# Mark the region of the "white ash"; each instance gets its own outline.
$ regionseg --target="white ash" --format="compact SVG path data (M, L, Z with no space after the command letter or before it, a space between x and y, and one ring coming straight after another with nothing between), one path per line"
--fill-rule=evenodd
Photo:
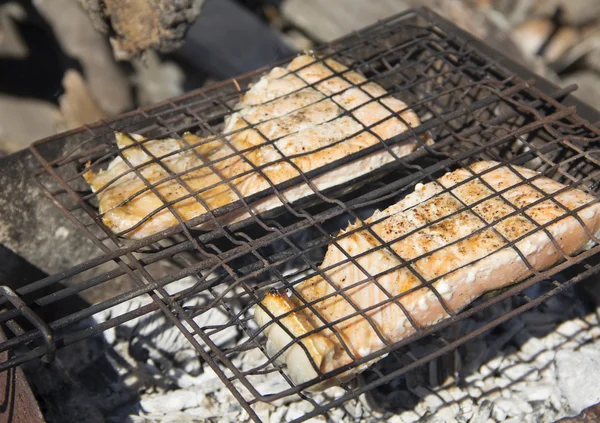
M568 291L550 299L543 306L520 315L504 324L502 330L489 332L464 344L455 355L460 357L460 365L448 379L438 380L407 375L326 413L308 420L312 422L369 422L388 421L392 423L417 422L552 422L565 416L577 414L584 407L599 401L600 359L600 327L599 322L600 308L593 313L582 312L586 307L574 292ZM198 360L199 368L190 365L189 359L197 355L186 339L157 312L127 325L128 331L118 330L107 333L107 339L129 365L123 366L118 359L112 363L127 381L140 392L140 400L126 423L211 422L232 422L249 421L249 416L211 368ZM263 422L289 422L313 410L312 403L295 395L269 403L256 403L251 407ZM247 377L257 391L264 395L283 391L290 386L279 371ZM460 331L464 335L512 309L511 299L462 321ZM261 349L253 348L231 357L233 365L242 372L263 365L267 359ZM326 404L347 392L344 388L336 387L323 392L304 394L315 404ZM200 316L198 322L200 327L225 323L231 310L218 309ZM249 334L233 328L227 336L216 337L222 347L246 343ZM131 357L131 345L142 342L150 354L146 357ZM388 359L375 364L382 373L393 370L393 360ZM177 292L193 284L191 279L170 287L170 292ZM399 408L399 404L405 404L407 394L419 399L410 406ZM245 398L251 399L249 392L236 380L234 384ZM103 318L120 313L125 309L115 308ZM250 332L256 329L251 320L246 320ZM138 306L134 302L120 307L128 309ZM418 342L410 348L417 353L421 347ZM210 297L196 297L197 305ZM186 351L185 359L178 359L180 351ZM153 333L164 324L164 333ZM528 295L540 295L534 289ZM428 369L434 369L436 365L432 361ZM564 375L574 375L572 380ZM230 371L222 368L228 376Z
M153 312L128 321L123 324L104 332L106 341L131 362L146 361L161 370L157 377L166 373L178 384L183 386L194 385L192 378L201 372L201 362L197 352L181 331L161 312ZM199 327L223 325L229 321L229 313L239 312L239 304L227 300L228 311L221 304L192 318ZM152 302L150 296L145 294L115 306L93 316L99 323L139 308ZM180 304L185 309L199 308L208 304L218 295L224 293L224 287L219 287L213 294L205 293L192 295ZM212 341L221 348L230 345L239 334L237 328L231 326L210 336ZM165 286L168 295L174 295L194 286L196 280L190 276ZM205 346L204 342L196 337L201 345ZM188 323L183 324L191 331Z
M558 383L561 390L570 407L571 411L578 414L584 409L592 405L600 402L600 342L597 341L590 345L585 345L578 350L568 349L562 350L556 354L555 361L558 377Z

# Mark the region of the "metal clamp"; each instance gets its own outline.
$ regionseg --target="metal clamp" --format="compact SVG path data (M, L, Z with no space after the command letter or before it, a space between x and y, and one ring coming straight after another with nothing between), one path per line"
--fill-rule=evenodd
M44 342L46 346L46 353L43 357L42 360L46 362L50 362L54 360L56 352L56 346L53 332L47 324L23 301L15 291L6 285L2 285L0 288L0 294L6 298L31 324L42 333Z

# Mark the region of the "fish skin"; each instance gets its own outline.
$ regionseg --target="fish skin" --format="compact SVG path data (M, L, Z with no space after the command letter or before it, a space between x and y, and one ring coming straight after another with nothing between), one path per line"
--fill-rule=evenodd
M365 149L420 125L418 116L401 101L387 94L386 90L332 59L320 61L306 54L293 59L286 68L275 67L246 92L232 114L226 117L222 139L201 138L191 134L184 135L182 139L153 140L138 146L130 146L145 139L139 135L116 133L117 144L132 165L142 165L151 159L144 148L154 156L166 156L160 163L150 163L139 170L143 176L168 201L181 220L186 221L212 210L264 190ZM109 164L108 169L95 172L90 168L83 177L98 195L100 212L106 225L126 238L141 239L178 224L178 219L131 169L122 158L117 157ZM304 181L281 192L284 200L291 203L314 193L313 187L322 190L353 180L414 151L420 145L415 137L370 154L311 179L312 187ZM282 201L274 194L252 204L250 208L254 214L283 206ZM241 208L222 219L223 224L239 221L251 216L247 210ZM178 180L169 178L169 171L179 173L189 171ZM181 198L208 187L212 188L193 197ZM204 163L218 160L210 170ZM253 166L263 166L260 172L253 170ZM431 138L421 137L425 143L431 143ZM121 174L128 171L126 175L114 181ZM253 148L243 153L237 152Z
M290 300L296 304L295 315L302 313L310 325L306 331L294 330L295 338L307 333L312 337L321 336L331 341L331 350L319 351L319 369L306 365L306 356L302 367L296 350L293 367L287 371L295 382L304 383L354 361L343 347L340 338L354 357L361 358L416 333L415 327L424 328L440 322L462 309L486 292L502 288L524 279L533 273L520 256L525 257L531 267L539 271L550 267L562 259L562 254L544 231L536 228L534 222L542 225L559 218L546 229L565 254L571 255L583 250L591 237L574 216L564 216L565 212L553 199L570 210L589 205L576 213L592 235L600 230L600 205L594 197L574 188L555 194L563 185L526 168L515 166L508 167L489 160L472 164L469 169L460 169L446 174L433 183L417 184L414 192L383 211L376 211L364 224L371 224L370 232L359 222L351 224L336 237L336 243L330 245L320 268L329 280L317 275L295 286ZM274 316L282 315L282 305L271 298L275 293L269 293L255 310L255 318L272 344L287 345L272 338L281 334L280 324L274 324L266 309ZM378 360L374 360L316 385L311 389L317 389L346 380ZM522 178L531 179L531 183L553 197L522 211L514 212L541 199L544 195L531 186L520 185ZM434 281L438 296L429 287L422 287L421 281ZM324 327L324 322L336 322L332 330ZM468 183L456 185L474 175L479 175ZM394 268L412 260L410 267ZM355 284L345 291L345 299L338 291ZM312 303L311 309L299 307L306 303ZM507 244L523 236L513 247ZM365 318L357 313L368 308ZM394 301L387 299L408 292ZM347 261L347 255L352 257L357 264ZM285 348L279 361L285 361ZM479 201L471 211L466 208ZM383 242L390 246L379 248ZM485 173L494 166L501 166Z

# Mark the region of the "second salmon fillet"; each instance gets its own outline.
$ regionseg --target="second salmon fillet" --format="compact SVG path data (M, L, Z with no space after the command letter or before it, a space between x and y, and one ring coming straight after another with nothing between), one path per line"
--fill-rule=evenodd
M600 205L594 197L576 189L572 189L523 167L505 167L488 160L444 175L435 182L416 185L415 192L383 211L377 211L364 223L371 226L370 231L358 222L342 231L328 250L320 267L326 278L317 275L295 286L294 293L270 291L255 311L255 318L268 337L267 351L286 364L290 375L296 383L303 383L366 356L415 333L415 326L423 328L439 323L487 292L515 283L532 274L531 268L541 271L555 264L564 256L580 252L600 228ZM368 367L372 362L339 375L337 381L343 380ZM580 220L565 213L576 208ZM423 283L431 282L438 295ZM312 310L302 306L312 302ZM283 316L274 324L272 317ZM539 227L555 220L544 229ZM357 264L349 261L352 256Z

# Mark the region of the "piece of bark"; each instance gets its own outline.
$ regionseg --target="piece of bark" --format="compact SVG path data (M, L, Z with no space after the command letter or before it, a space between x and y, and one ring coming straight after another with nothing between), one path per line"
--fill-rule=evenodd
M59 103L61 112L68 127L71 129L95 122L106 117L105 113L100 109L91 94L85 81L80 73L70 68L65 74L63 78L63 86L66 93L59 97Z
M14 22L16 20L21 20L25 18L25 12L19 4L11 2L0 6L0 57L8 57L16 59L24 59L29 53L29 49L18 32L17 27Z

